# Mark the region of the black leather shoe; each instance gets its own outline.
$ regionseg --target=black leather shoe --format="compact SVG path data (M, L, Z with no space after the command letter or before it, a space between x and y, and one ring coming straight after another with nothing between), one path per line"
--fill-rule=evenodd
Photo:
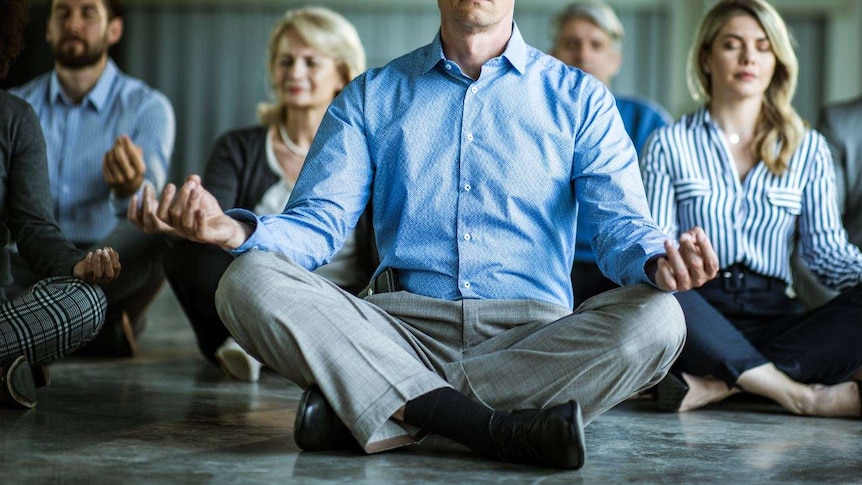
M579 404L574 399L566 403L540 410L524 410L501 416L496 413L491 420L490 426L491 436L497 445L491 458L501 461L567 469L580 469L585 461L585 445L582 416Z
M49 367L46 365L31 365L34 383L36 388L46 387L50 385L51 381L51 375Z
M656 386L656 393L658 406L659 410L667 412L678 412L686 395L689 391L689 387L682 375L675 372L669 372Z
M306 451L327 451L345 449L351 449L360 450L361 448L346 426L331 407L317 386L311 385L303 394L299 402L294 425L294 439L299 448Z
M136 339L134 330L127 314L123 312L117 317L107 318L103 326L94 339L76 352L76 355L83 356L122 357L133 357L136 352Z
M36 404L36 388L33 378L32 370L30 365L24 356L20 356L8 365L0 368L0 402L17 407L28 408L33 408Z

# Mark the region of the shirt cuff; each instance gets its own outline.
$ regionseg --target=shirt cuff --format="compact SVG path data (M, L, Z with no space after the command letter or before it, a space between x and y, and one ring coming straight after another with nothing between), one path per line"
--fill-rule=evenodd
M237 248L232 250L228 250L229 253L235 256L242 254L252 249L260 249L258 230L258 218L254 213L245 209L238 208L225 211L226 215L242 223L248 224L255 229L242 245Z
M642 268L643 274L642 278L645 283L649 284L654 287L660 289L654 279L656 274L651 275L647 273L648 266L651 262L655 260L656 268L657 270L657 260L661 257L666 257L666 252L656 252L658 253L649 254L644 261Z
M129 202L131 199L131 197L116 197L112 189L109 196L109 201L111 209L116 216L121 218L125 218L127 211Z

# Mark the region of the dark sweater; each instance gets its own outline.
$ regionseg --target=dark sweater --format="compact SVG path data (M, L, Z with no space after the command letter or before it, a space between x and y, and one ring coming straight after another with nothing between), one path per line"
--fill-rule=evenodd
M268 166L266 152L266 139L268 128L263 126L254 126L230 131L220 136L215 143L204 173L202 183L217 199L222 209L241 208L253 211L268 189L279 182L279 177ZM368 280L379 263L371 221L371 210L369 206L360 218L355 229L357 248L361 269Z
M5 285L11 282L7 244L12 240L16 241L19 253L35 273L41 277L58 276L71 276L74 264L86 256L64 237L54 219L48 179L45 142L38 119L30 105L18 98L0 90L0 244L4 248L0 260L0 283Z

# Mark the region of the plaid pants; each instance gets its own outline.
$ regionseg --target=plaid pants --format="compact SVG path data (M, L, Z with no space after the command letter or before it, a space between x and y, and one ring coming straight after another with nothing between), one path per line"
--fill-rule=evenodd
M23 295L0 304L0 365L24 355L31 364L41 365L49 363L71 353L95 337L104 322L107 303L104 293L98 287L75 278L67 277L54 277L41 280Z

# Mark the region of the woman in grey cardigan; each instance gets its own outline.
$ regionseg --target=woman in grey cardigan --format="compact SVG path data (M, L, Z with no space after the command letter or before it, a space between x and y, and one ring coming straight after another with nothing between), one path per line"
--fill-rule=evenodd
M104 294L95 284L105 284L120 274L118 254L108 247L85 255L64 237L54 220L48 182L45 142L36 115L26 102L0 90L0 249L0 328L0 403L29 409L36 405L36 386L48 384L47 364L78 349L95 337L104 321L107 303ZM20 51L28 4L25 0L0 1L0 79L4 79L12 61ZM7 301L3 287L12 283L8 254L10 241L17 243L13 247L42 279L20 297Z
M309 147L329 104L347 83L365 69L365 54L356 31L346 19L326 8L306 8L288 11L276 24L272 32L268 49L268 77L276 98L276 103L262 105L259 110L260 125L229 131L217 140L207 164L202 182L217 199L221 207L247 209L259 213L278 213L283 210L302 167ZM195 332L199 348L205 357L218 362L229 376L246 381L257 381L261 365L235 343L217 315L214 294L220 279L233 257L215 246L184 241L175 243L164 259L165 274ZM378 263L371 227L370 210L366 210L353 233L335 259L315 272L355 294L367 283ZM148 226L131 212L138 207L136 200L130 207L130 218L149 232L171 232L168 228Z

